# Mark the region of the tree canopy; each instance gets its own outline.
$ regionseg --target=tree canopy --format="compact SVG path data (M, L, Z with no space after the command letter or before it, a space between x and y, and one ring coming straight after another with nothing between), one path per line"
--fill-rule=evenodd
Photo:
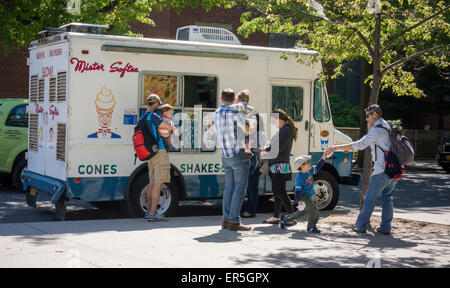
M222 0L202 0L204 1L193 0L79 0L0 0L0 40L7 52L14 48L27 47L33 39L38 38L37 33L43 30L47 27L57 27L72 22L76 22L107 25L110 26L108 33L119 35L141 36L130 31L130 22L137 21L151 25L155 25L149 17L151 11L169 8L180 9L187 6L196 7L201 4L205 9L210 9L213 5L228 6L228 1Z
M334 77L341 75L347 62L362 57L374 66L373 73L368 80L372 82L371 102L377 102L380 88L391 87L396 95L422 96L424 92L416 87L412 73L404 70L403 65L409 61L418 61L422 64L432 64L444 69L448 67L450 42L449 7L448 1L440 0L426 0L422 1L406 0L325 0L318 1L303 0L235 0L234 4L247 6L249 10L241 15L242 26L237 31L245 37L256 31L294 34L301 35L298 45L319 51L322 61L334 65Z

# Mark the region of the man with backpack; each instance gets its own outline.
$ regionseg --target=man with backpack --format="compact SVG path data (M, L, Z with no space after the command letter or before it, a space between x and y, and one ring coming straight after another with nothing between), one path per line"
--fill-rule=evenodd
M175 128L160 117L156 112L156 111L162 103L160 97L155 94L151 94L147 99L147 113L141 118L145 118L146 126L149 131L149 136L154 145L157 145L157 152L148 160L149 183L149 187L146 193L147 210L145 214L145 219L148 221L163 220L163 215L158 214L157 211L160 195L163 184L171 181L170 174L170 162L169 157L165 148L165 144L162 137L159 136L158 132L158 128L163 128L171 131Z
M382 218L381 224L376 232L387 235L391 233L391 224L393 217L393 193L396 187L398 180L404 171L402 165L411 162L414 153L408 139L400 134L386 121L382 117L382 111L379 105L374 104L365 109L366 113L366 120L370 129L364 137L357 141L352 143L333 146L328 148L332 152L339 150L363 150L370 146L374 169L370 179L370 183L364 199L364 203L357 220L352 230L359 233L366 233L367 226L370 222L370 218L374 209L377 198L381 193L382 201ZM395 152L394 147L398 149ZM394 152L399 156L397 157Z

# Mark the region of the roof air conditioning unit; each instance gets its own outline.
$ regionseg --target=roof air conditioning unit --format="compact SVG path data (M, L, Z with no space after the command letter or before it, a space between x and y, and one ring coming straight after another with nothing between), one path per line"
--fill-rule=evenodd
M75 32L84 33L97 34L101 34L106 30L110 27L109 26L94 24L92 24L80 23L73 22L59 27L58 29L62 30L65 32Z
M182 27L177 29L176 39L179 40L189 41L204 42L215 43L228 44L239 45L241 44L238 38L231 32L223 28L191 25Z

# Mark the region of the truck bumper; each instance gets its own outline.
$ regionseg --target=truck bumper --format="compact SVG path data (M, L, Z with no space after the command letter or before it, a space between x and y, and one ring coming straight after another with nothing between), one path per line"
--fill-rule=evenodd
M67 187L66 182L38 174L29 171L25 171L22 177L23 183L23 187L27 194L29 194L33 197L37 196L32 190L39 192L48 192L51 196L51 202L56 205L61 197L65 194ZM35 204L31 205L28 203L30 206L35 206ZM28 196L26 201L28 202Z
M341 177L341 181L340 184L344 185L357 186L359 185L361 177L361 174L352 173L351 176L345 177Z
M450 164L450 153L446 152L442 153L443 152L439 153L438 152L438 156L437 158L438 164L442 166L444 164Z

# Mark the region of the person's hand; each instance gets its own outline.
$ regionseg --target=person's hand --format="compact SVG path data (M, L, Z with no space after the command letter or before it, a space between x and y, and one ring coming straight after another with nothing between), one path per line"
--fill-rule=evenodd
M325 160L328 156L330 154L329 151L329 147L325 149L321 158L323 160Z
M174 124L172 122L170 125L170 130L172 131L176 130L176 128Z
M174 128L172 131L174 136L178 137L179 135L178 129L175 127Z

